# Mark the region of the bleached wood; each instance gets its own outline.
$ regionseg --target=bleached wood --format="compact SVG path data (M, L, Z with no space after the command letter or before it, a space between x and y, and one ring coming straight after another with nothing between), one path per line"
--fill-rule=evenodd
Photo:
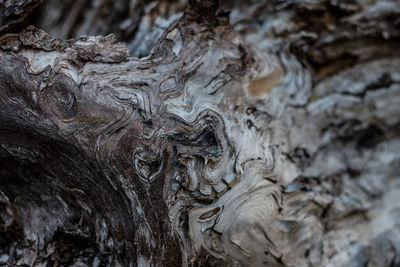
M83 266L90 265L133 266L395 266L400 264L400 186L399 177L400 61L397 50L400 32L393 16L400 13L397 1L363 1L345 4L332 1L299 1L287 4L273 1L269 4L222 3L219 7L212 1L194 1L181 18L170 21L148 57L138 59L129 55L129 48L113 35L84 37L67 40L55 39L43 31L31 26L19 33L2 33L0 40L0 264L45 266L52 264ZM226 8L232 9L231 15L222 11Z

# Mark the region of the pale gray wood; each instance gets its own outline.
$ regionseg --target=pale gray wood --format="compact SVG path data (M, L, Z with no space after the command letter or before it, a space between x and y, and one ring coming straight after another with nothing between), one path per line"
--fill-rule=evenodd
M400 4L396 1L360 1L303 1L233 2L193 1L183 14L179 12L189 4L184 2L158 13L161 9L147 9L135 25L140 30L128 38L120 34L121 42L113 35L75 38L68 40L55 39L45 32L32 26L18 33L2 32L0 43L0 265L67 266L400 266L400 127L400 91L399 22ZM65 37L72 32L99 31L84 24L99 25L105 17L88 16L80 23L61 32ZM132 56L132 48L140 48L146 38L154 44L135 56L151 55L142 59ZM153 21L158 15L163 18L162 31ZM50 8L55 3L50 1L42 8Z

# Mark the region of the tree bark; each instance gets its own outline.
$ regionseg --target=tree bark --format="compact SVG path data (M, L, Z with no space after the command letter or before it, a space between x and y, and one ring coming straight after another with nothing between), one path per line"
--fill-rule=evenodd
M274 1L262 2L194 0L189 3L109 1L67 1L58 5L51 0L31 11L39 1L19 1L0 2L0 266L339 266L400 266L400 260L400 4L396 1ZM27 22L42 27L60 38L55 38L35 26L24 27ZM51 25L52 12L66 16ZM76 37L82 34L107 34L113 32L117 35Z

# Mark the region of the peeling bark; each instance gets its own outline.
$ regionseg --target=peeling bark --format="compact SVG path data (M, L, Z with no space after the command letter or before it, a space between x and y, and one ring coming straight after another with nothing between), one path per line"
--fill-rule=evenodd
M400 94L399 21L400 5L395 1L321 1L224 2L202 1L181 2L168 8L163 0L152 5L165 8L144 9L135 22L125 23L132 28L128 35L114 29L118 23L124 23L124 15L101 32L115 31L125 43L118 42L115 35L78 37L67 40L57 39L32 25L17 33L3 33L0 41L0 265L59 266L361 266L400 266L400 137ZM54 26L64 38L89 30L98 35L96 26L110 18L90 9L81 25L77 17L84 9L73 9L66 14L68 24ZM147 37L154 44L151 54L141 59L130 56L129 52L139 47ZM165 23L161 30L149 18L162 16ZM150 51L148 47L134 56L143 56ZM103 9L107 1L101 2L94 10ZM50 0L44 8L55 4Z

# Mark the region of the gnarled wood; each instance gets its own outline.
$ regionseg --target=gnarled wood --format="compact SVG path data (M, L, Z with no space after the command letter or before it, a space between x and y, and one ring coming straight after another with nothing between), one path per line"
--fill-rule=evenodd
M399 12L400 8L395 1L341 3L321 1L276 2L244 5L209 1L193 1L184 15L167 26L148 57L140 59L129 56L129 49L112 35L59 40L32 26L17 34L5 33L0 38L0 219L0 264L45 266L49 265L174 266L365 266L395 266L400 264L399 191L400 60L392 48L398 48L399 30L387 19Z

